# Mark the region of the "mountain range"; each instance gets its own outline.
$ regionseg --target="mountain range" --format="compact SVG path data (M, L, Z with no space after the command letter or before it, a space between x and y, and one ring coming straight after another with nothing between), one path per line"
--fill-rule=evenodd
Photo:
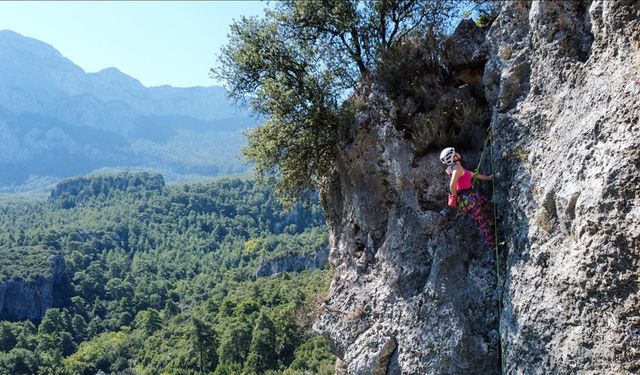
M0 33L0 145L0 192L22 191L41 188L66 177L113 169L149 169L162 173L170 180L198 176L214 176L241 173L247 169L237 157L245 142L242 131L255 126L257 122L246 108L236 105L230 101L224 88L215 86L180 88L168 86L146 87L134 78L114 68L108 68L95 73L88 73L44 42L3 29Z

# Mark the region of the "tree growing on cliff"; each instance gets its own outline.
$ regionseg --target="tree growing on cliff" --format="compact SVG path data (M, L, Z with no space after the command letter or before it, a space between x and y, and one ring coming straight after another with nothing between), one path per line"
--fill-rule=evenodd
M219 68L212 70L212 75L226 83L232 97L249 101L256 113L266 118L264 124L248 133L248 145L243 153L254 163L257 176L275 181L281 199L288 204L305 197L320 183L331 174L336 145L341 129L349 127L352 123L351 111L344 105L345 99L375 67L381 56L411 36L428 35L435 38L445 32L455 14L460 11L460 2L451 0L331 0L303 1L285 0L278 3L261 18L241 18L232 25L229 42L222 50Z

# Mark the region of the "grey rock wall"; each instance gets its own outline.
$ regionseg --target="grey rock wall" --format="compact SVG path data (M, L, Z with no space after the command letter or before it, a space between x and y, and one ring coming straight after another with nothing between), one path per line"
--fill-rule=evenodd
M306 270L320 269L325 267L327 265L329 249L325 245L315 251L313 254L303 254L296 252L292 252L264 262L259 265L256 271L256 276L259 277L272 276L284 272L300 272Z
M13 321L26 320L40 320L44 315L47 308L52 307L59 304L59 300L66 291L65 266L63 255L58 254L50 256L47 261L50 265L51 273L37 277L32 280L18 279L12 279L6 280L0 283L0 320L9 320Z
M484 72L487 95L495 106L493 125L498 166L501 172L498 200L502 218L500 228L506 240L504 249L508 254L504 315L505 362L507 374L640 374L640 296L639 292L640 226L640 3L635 1L585 1L514 2L507 5L489 32L490 59Z

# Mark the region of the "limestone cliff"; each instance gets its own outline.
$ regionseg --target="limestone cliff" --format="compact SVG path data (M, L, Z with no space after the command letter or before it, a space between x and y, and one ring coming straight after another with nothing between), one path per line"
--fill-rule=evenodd
M25 246L1 251L3 258L3 270L13 269L13 275L4 275L0 283L0 320L40 320L44 315L47 308L61 305L70 293L70 287L66 276L64 259L61 254L42 246Z
M263 261L256 270L256 277L262 277L276 275L285 272L300 272L306 270L321 269L327 265L328 255L328 249L325 245L315 250L312 254L308 254L291 251L271 259Z
M640 374L640 169L640 2L620 0L584 2L579 1L515 2L506 6L489 33L490 58L485 70L486 93L495 107L493 124L498 167L502 174L498 188L497 202L503 216L499 227L507 243L503 250L508 254L503 327L504 333L506 374Z
M373 109L360 113L357 124L340 146L335 178L323 187L322 195L330 231L330 262L336 272L315 329L331 339L338 357L337 374L633 374L640 371L640 301L638 271L640 255L640 105L640 2L628 1L514 1L506 4L478 48L457 48L477 63L486 61L482 87L491 108L495 166L498 177L494 199L498 210L501 271L505 285L497 285L495 254L483 246L472 221L445 208L447 179L436 153L419 153L395 120L397 110L381 90L373 90L365 97ZM465 164L472 167L478 158L477 148L465 152ZM504 305L500 312L497 294L501 288Z

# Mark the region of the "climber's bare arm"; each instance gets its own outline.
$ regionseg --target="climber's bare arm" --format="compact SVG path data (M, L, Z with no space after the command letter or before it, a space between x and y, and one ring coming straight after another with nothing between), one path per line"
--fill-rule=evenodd
M493 180L493 175L488 176L480 174L477 174L476 177L479 180L485 181L489 181Z

